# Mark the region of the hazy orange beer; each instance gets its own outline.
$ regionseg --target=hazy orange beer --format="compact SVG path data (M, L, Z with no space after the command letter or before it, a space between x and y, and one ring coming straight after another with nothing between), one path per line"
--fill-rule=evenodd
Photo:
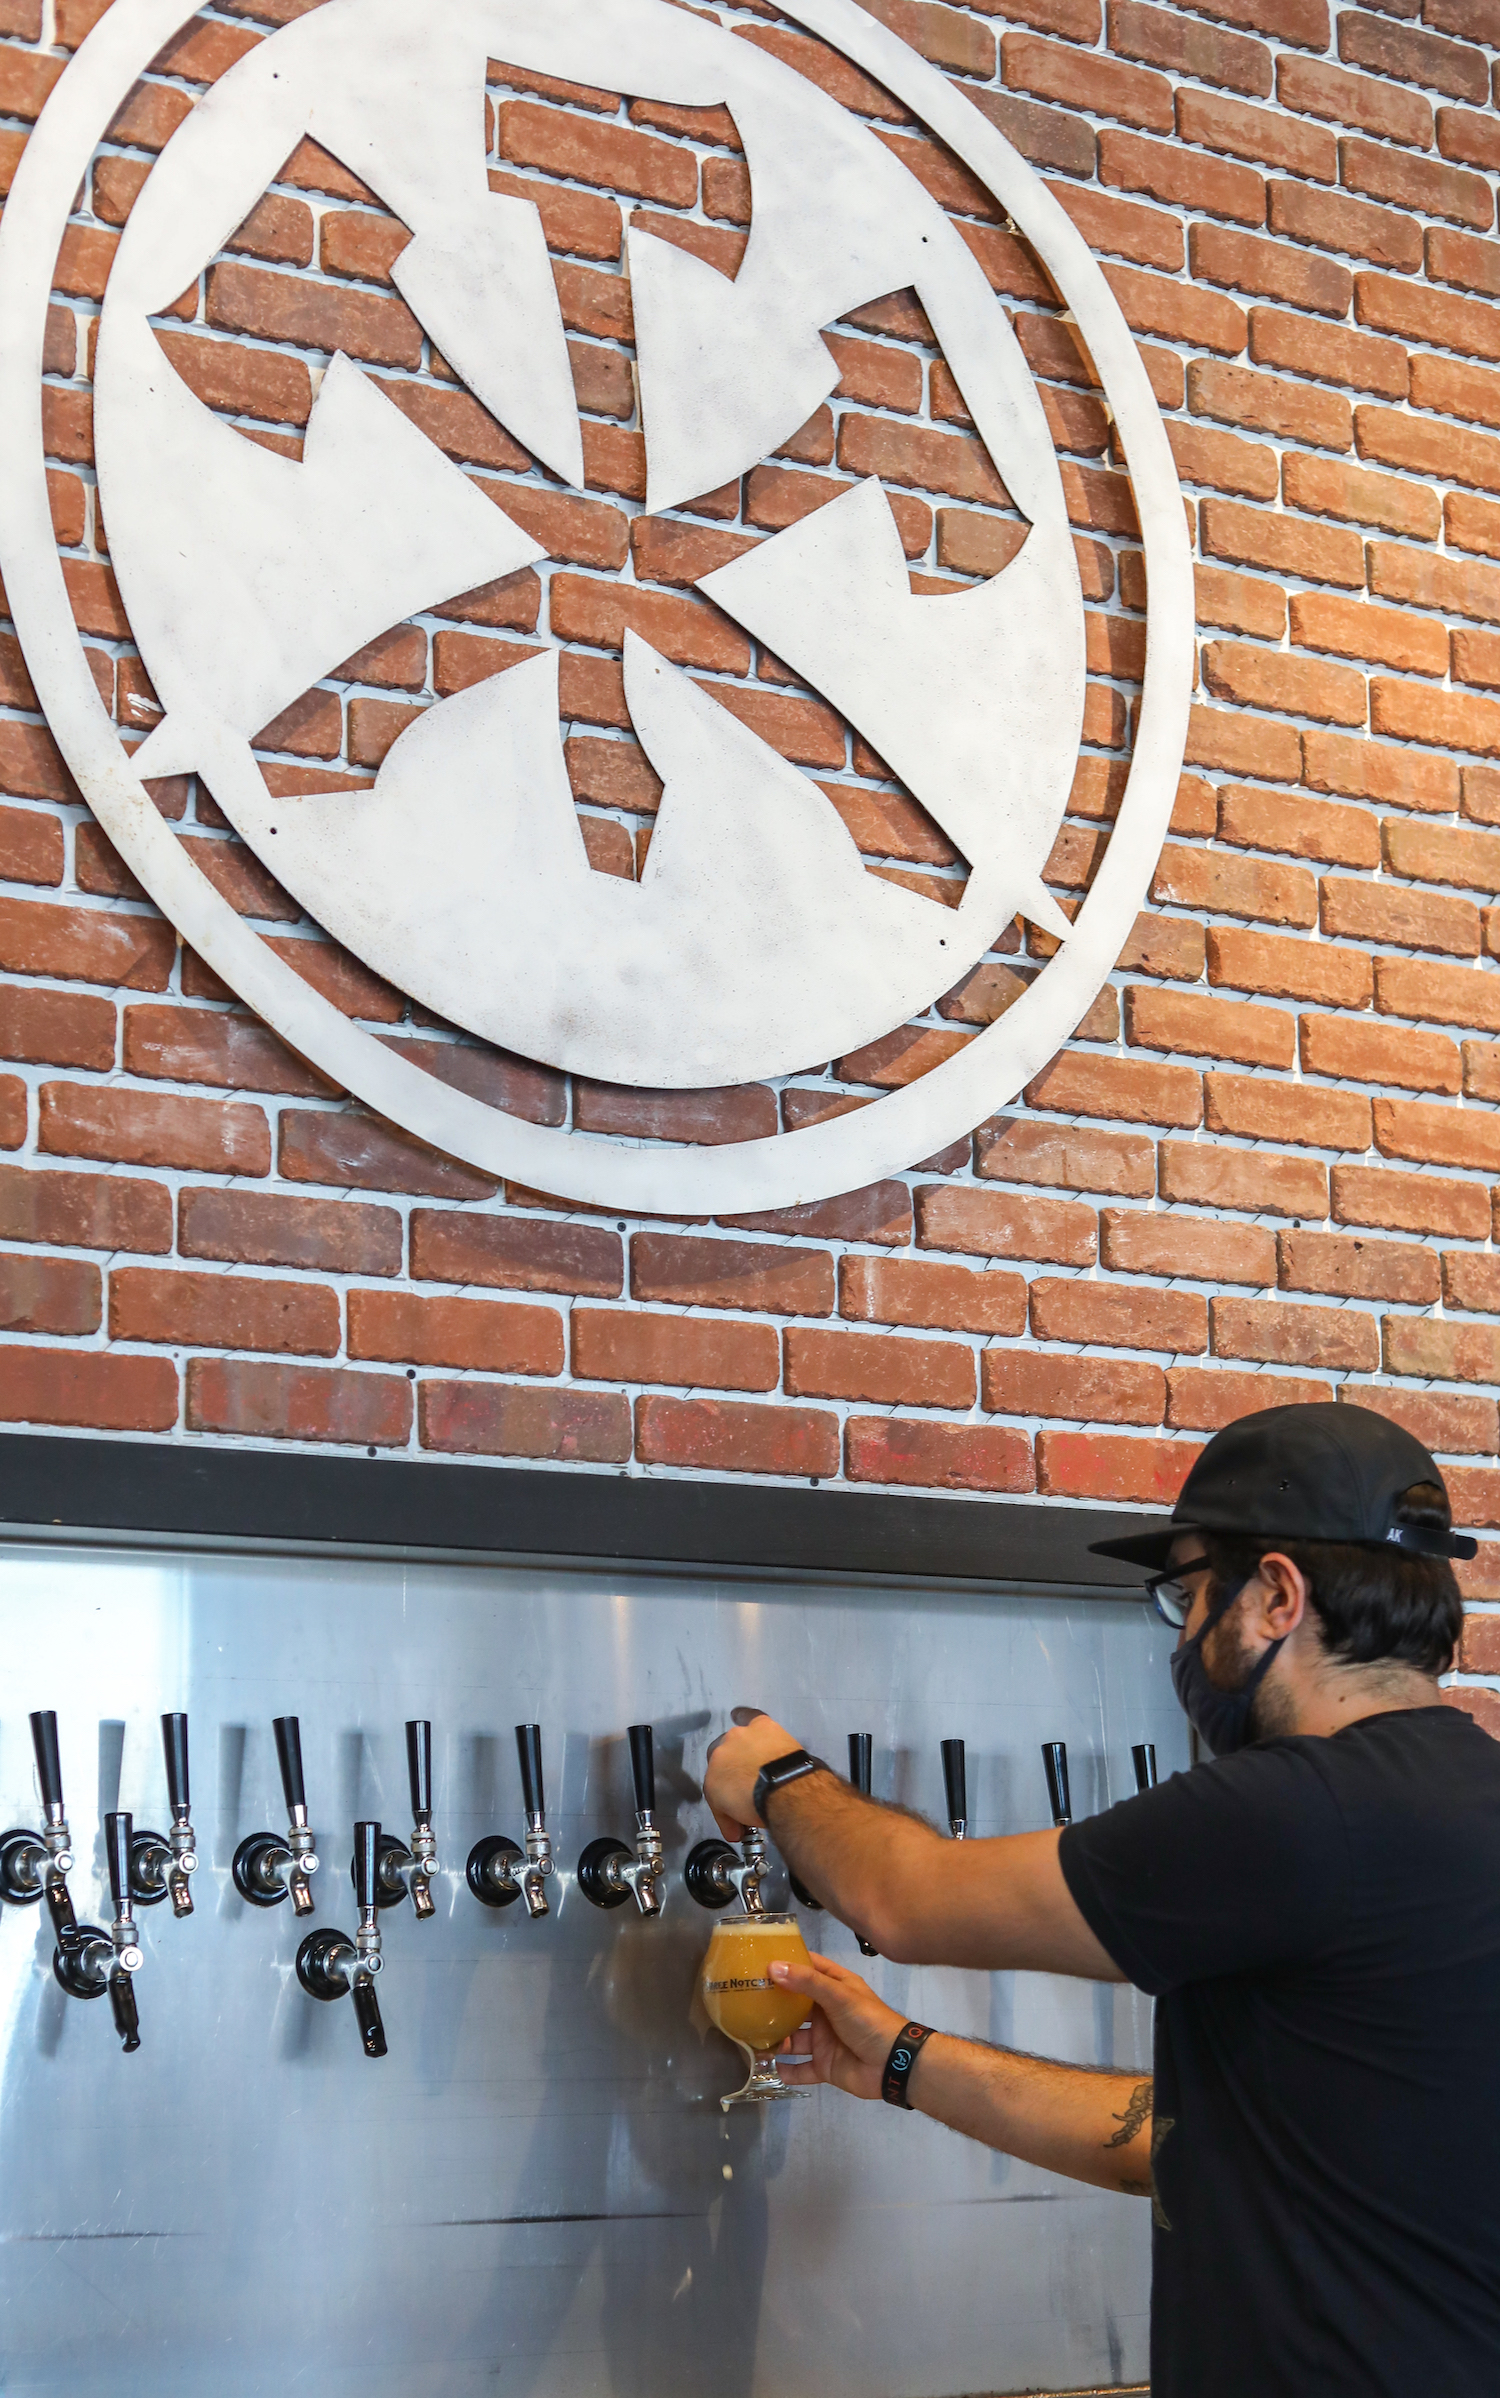
M780 2043L803 2024L811 2010L809 2000L773 1984L768 1971L773 1962L806 1963L807 1952L797 1918L783 1913L751 1917L743 1915L716 1922L702 1970L701 1987L706 2011L717 2028L751 2057L751 2071L744 2087L720 2101L725 2108L739 2100L786 2097L799 2094L780 2081L774 2053Z

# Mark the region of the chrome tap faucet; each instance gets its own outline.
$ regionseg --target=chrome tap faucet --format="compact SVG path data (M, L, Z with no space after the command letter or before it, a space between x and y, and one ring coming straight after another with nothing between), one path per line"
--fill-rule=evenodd
M286 1836L268 1832L251 1834L238 1845L231 1865L236 1890L248 1903L263 1907L277 1906L289 1896L298 1917L312 1913L314 1902L309 1878L318 1868L315 1839L308 1822L298 1717L275 1718L273 1726L289 1824Z
M194 1912L190 1878L198 1866L195 1836L191 1822L188 1753L188 1720L185 1713L171 1713L160 1718L172 1821L168 1836L142 1829L132 1834L130 1892L138 1905L151 1906L170 1898L175 1918L185 1917Z
M580 1856L576 1882L585 1897L601 1908L618 1907L633 1898L640 1916L654 1919L661 1911L664 1871L662 1842L655 1816L654 1735L649 1723L628 1726L635 1810L635 1853L621 1840L605 1835L591 1841Z
M540 1726L522 1723L515 1730L526 1822L525 1850L502 1835L488 1835L475 1844L467 1861L466 1878L475 1897L491 1908L505 1908L521 1896L533 1921L550 1913L546 1885L555 1868L546 1820Z
M359 1930L352 1936L328 1927L308 1933L296 1953L296 1973L301 1986L311 1997L330 2002L348 1995L352 2001L365 2055L382 2058L388 2051L375 1980L383 1968L379 1912L381 1829L379 1822L361 1821L355 1824L354 1881L360 1916Z
M130 1813L110 1812L104 1819L105 1847L114 1918L108 1931L94 1924L73 1925L60 1938L53 1957L54 1976L66 1994L87 2001L108 1992L117 2031L125 2053L138 2051L141 2043L133 1977L144 1962L131 1909L130 1883L133 1825Z
M377 1904L382 1908L398 1905L410 1894L416 1918L429 1921L437 1912L431 1884L440 1869L432 1823L431 1782L431 1723L417 1718L405 1725L413 1830L409 1846L393 1833L382 1830L379 1843ZM357 1888L358 1859L351 1866L351 1876Z
M1073 1823L1066 1744L1060 1740L1043 1744L1042 1752L1054 1828L1063 1828Z
M28 1906L46 1898L56 1940L61 1944L77 1932L78 1926L66 1878L74 1863L62 1792L56 1713L50 1710L32 1712L30 1722L43 1817L40 1830L15 1829L0 1836L0 1902Z
M761 1888L770 1869L764 1832L760 1826L747 1826L737 1849L721 1839L711 1838L698 1843L686 1859L683 1878L691 1896L703 1907L719 1911L738 1898L745 1913L756 1917L766 1912Z

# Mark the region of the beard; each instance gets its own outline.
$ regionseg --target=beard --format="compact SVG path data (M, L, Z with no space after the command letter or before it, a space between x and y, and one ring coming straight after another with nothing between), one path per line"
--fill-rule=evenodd
M1219 1690L1230 1694L1245 1689L1265 1650L1252 1644L1246 1635L1240 1602L1236 1602L1210 1631L1203 1644L1202 1657L1208 1680ZM1278 1685L1273 1668L1261 1681L1251 1700L1250 1721L1255 1739L1271 1739L1294 1730L1295 1707L1290 1695Z

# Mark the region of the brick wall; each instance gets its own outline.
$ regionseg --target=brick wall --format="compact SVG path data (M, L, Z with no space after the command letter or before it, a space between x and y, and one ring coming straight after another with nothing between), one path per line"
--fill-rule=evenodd
M1197 562L1200 688L1172 833L1127 953L1074 1040L1007 1113L911 1174L824 1205L726 1224L622 1220L493 1183L371 1118L250 1019L143 899L75 793L40 718L8 618L0 634L0 1416L15 1424L969 1492L1166 1503L1207 1432L1250 1406L1333 1395L1404 1420L1443 1458L1462 1521L1499 1526L1500 1271L1490 1204L1500 1147L1500 128L1500 0L1397 0L1377 11L1313 0L1219 0L1195 10L1123 0L870 1L1032 159L1100 257L1147 362L1179 465ZM549 548L549 562L391 631L291 708L257 744L274 791L361 785L417 710L551 642L560 648L569 765L593 865L637 874L660 795L622 704L621 631L631 623L824 786L874 870L956 900L964 864L845 723L691 590L692 579L869 471L890 490L918 590L960 588L1005 564L1019 527L912 294L888 294L831 332L840 390L774 461L686 508L648 517L621 251L625 212L734 272L750 211L733 122L495 68L486 106L493 187L537 199L553 254L583 414L588 496L561 490L457 384L390 281L406 232L349 173L308 143L158 333L175 369L246 434L296 456L320 366L340 347ZM950 212L1011 312L1057 439L1090 618L1085 754L1047 879L1066 907L1089 886L1119 799L1144 653L1144 585L1133 508L1090 369L1045 279L981 186L861 75L756 1L712 11L864 114ZM947 1057L1017 997L1051 945L1021 925L919 1025L781 1086L659 1097L564 1079L455 1035L324 939L187 780L155 787L157 804L217 886L316 987L431 1073L538 1122L668 1141L740 1138L865 1102ZM207 83L308 0L233 0L198 17L131 96L97 157L57 263L45 413L57 536L97 684L129 737L158 715L112 580L91 474L90 344L118 230L157 152ZM103 11L98 0L0 0L0 191L65 60ZM1465 1665L1500 1673L1500 1621L1477 1616ZM1500 1568L1479 1563L1472 1594L1500 1598Z

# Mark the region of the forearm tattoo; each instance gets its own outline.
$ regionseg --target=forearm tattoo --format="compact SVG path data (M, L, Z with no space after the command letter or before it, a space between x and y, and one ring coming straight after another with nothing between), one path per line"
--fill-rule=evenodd
M1123 2112L1110 2118L1121 2127L1102 2144L1107 2150L1129 2145L1137 2136L1151 2115L1153 2103L1153 2081L1149 2077L1136 2085Z

